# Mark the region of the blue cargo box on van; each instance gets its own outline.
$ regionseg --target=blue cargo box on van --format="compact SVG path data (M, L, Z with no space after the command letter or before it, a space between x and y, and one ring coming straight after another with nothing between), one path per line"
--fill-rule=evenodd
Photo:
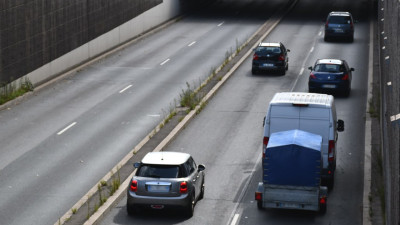
M319 187L321 182L322 156L321 150L322 146L322 137L319 135L296 129L286 131L278 132L271 134L265 153L265 157L263 161L263 183L271 185L303 186L304 187Z

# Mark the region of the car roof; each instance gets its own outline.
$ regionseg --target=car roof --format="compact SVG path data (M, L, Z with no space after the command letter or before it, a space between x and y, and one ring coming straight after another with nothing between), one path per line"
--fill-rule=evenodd
M262 42L258 45L260 46L267 47L280 47L280 43L278 42Z
M142 160L142 163L145 164L167 165L180 165L184 163L190 158L190 154L186 153L178 152L148 152Z
M335 11L332 12L331 11L329 15L338 16L349 16L352 14L349 12Z
M319 59L317 62L317 64L332 64L341 65L343 64L343 60L337 59Z

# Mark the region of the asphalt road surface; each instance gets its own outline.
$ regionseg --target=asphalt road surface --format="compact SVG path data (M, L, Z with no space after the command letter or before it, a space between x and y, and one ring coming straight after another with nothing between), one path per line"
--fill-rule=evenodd
M197 203L193 217L188 219L177 212L150 211L134 217L129 217L126 212L126 197L103 219L102 224L223 224L231 225L240 224L333 224L347 225L362 224L363 169L364 151L364 134L367 88L369 36L368 5L365 1L328 1L305 0L298 3L295 8L276 28L266 39L266 41L282 41L291 51L289 55L289 70L285 76L267 74L251 75L251 56L241 66L203 110L167 148L166 151L178 151L190 153L198 163L206 164L205 198ZM317 58L335 58L344 59L356 70L353 74L352 91L349 97L335 97L338 118L345 120L345 131L339 133L337 163L334 188L329 193L327 213L323 215L307 212L272 210L258 210L254 198L254 192L261 177L262 122L273 94L282 91L307 91L308 72L307 67L312 66ZM323 42L324 20L329 11L351 11L357 20L354 42ZM270 8L266 3L265 8Z
M74 74L45 87L21 103L0 112L0 218L1 224L13 225L32 224L53 224L66 212L115 165L139 143L169 112L170 107L178 100L182 90L187 88L187 83L193 87L197 85L225 60L227 53L232 52L259 28L278 5L284 5L283 1L263 2L239 1L231 4L223 4L219 7L207 9L205 14L200 12L195 15L191 15L164 29L135 43L121 51Z

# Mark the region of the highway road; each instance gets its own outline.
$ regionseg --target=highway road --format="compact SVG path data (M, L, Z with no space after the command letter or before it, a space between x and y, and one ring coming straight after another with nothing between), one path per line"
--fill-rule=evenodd
M53 224L66 212L115 165L161 122L188 83L193 86L197 85L225 60L226 54L233 51L260 27L276 8L283 5L284 1L255 2L247 1L239 1L208 9L206 14L200 13L188 16L150 36L141 39L124 49L71 75L58 80L38 90L31 96L20 103L0 112L0 218L1 224L13 225L34 224ZM240 125L232 122L233 127Z
M251 57L249 57L200 113L171 144L167 146L166 151L190 152L198 163L206 164L206 190L204 199L197 203L193 217L188 219L177 212L150 211L130 218L126 212L126 197L105 217L101 224L105 225L114 224L223 224L231 225L244 224L337 224L345 225L362 224L363 175L365 116L367 92L369 33L368 4L363 1L328 1L305 0L298 3L293 11L288 15L264 41L282 41L290 51L289 70L285 76L264 74L251 75ZM272 210L258 210L254 198L254 192L261 177L262 122L273 94L282 91L307 91L308 72L307 67L313 65L317 58L339 58L347 60L350 66L354 68L352 87L352 91L349 97L335 96L338 118L345 120L345 132L339 133L337 167L334 187L329 193L327 214L323 215L305 212ZM330 10L344 10L352 12L357 21L354 43L340 42L323 42L324 19Z

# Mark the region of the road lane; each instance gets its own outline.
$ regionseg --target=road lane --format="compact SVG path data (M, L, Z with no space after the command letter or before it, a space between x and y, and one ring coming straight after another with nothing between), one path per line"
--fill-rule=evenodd
M155 211L135 217L128 217L126 213L126 197L119 203L104 220L102 224L251 224L362 224L362 207L365 111L366 103L368 64L369 26L364 13L367 6L360 1L350 3L343 1L334 2L338 5L309 0L299 2L295 9L265 40L270 41L282 41L290 51L289 71L285 76L269 75L251 75L251 59L246 60L243 64L189 126L167 147L166 151L179 151L191 153L197 161L206 165L206 188L205 197L196 206L194 216L188 219L177 214ZM308 72L307 67L313 65L316 59L325 57L344 58L355 68L351 95L347 98L336 97L336 102L338 118L345 120L345 132L339 134L337 168L334 189L329 193L327 214L323 215L307 212L268 210L258 210L254 198L254 192L258 183L261 179L261 166L262 120L267 110L268 103L276 91L307 91ZM356 27L355 43L336 42L324 43L323 38L323 20L329 11L337 8L350 9L360 20Z
M264 14L259 13L249 17L245 14L240 14L241 10L253 6L248 1L225 5L190 16L104 59L37 92L25 101L0 112L0 171L0 220L5 224L52 224L67 211L144 137L161 121L181 92L189 82L192 87L209 75L212 69L218 67L225 59L228 53L233 51L263 23L270 13L271 8ZM279 0L272 5L283 4ZM171 59L167 63L159 65L167 59ZM262 1L256 4L267 4ZM195 41L195 45L187 46Z

